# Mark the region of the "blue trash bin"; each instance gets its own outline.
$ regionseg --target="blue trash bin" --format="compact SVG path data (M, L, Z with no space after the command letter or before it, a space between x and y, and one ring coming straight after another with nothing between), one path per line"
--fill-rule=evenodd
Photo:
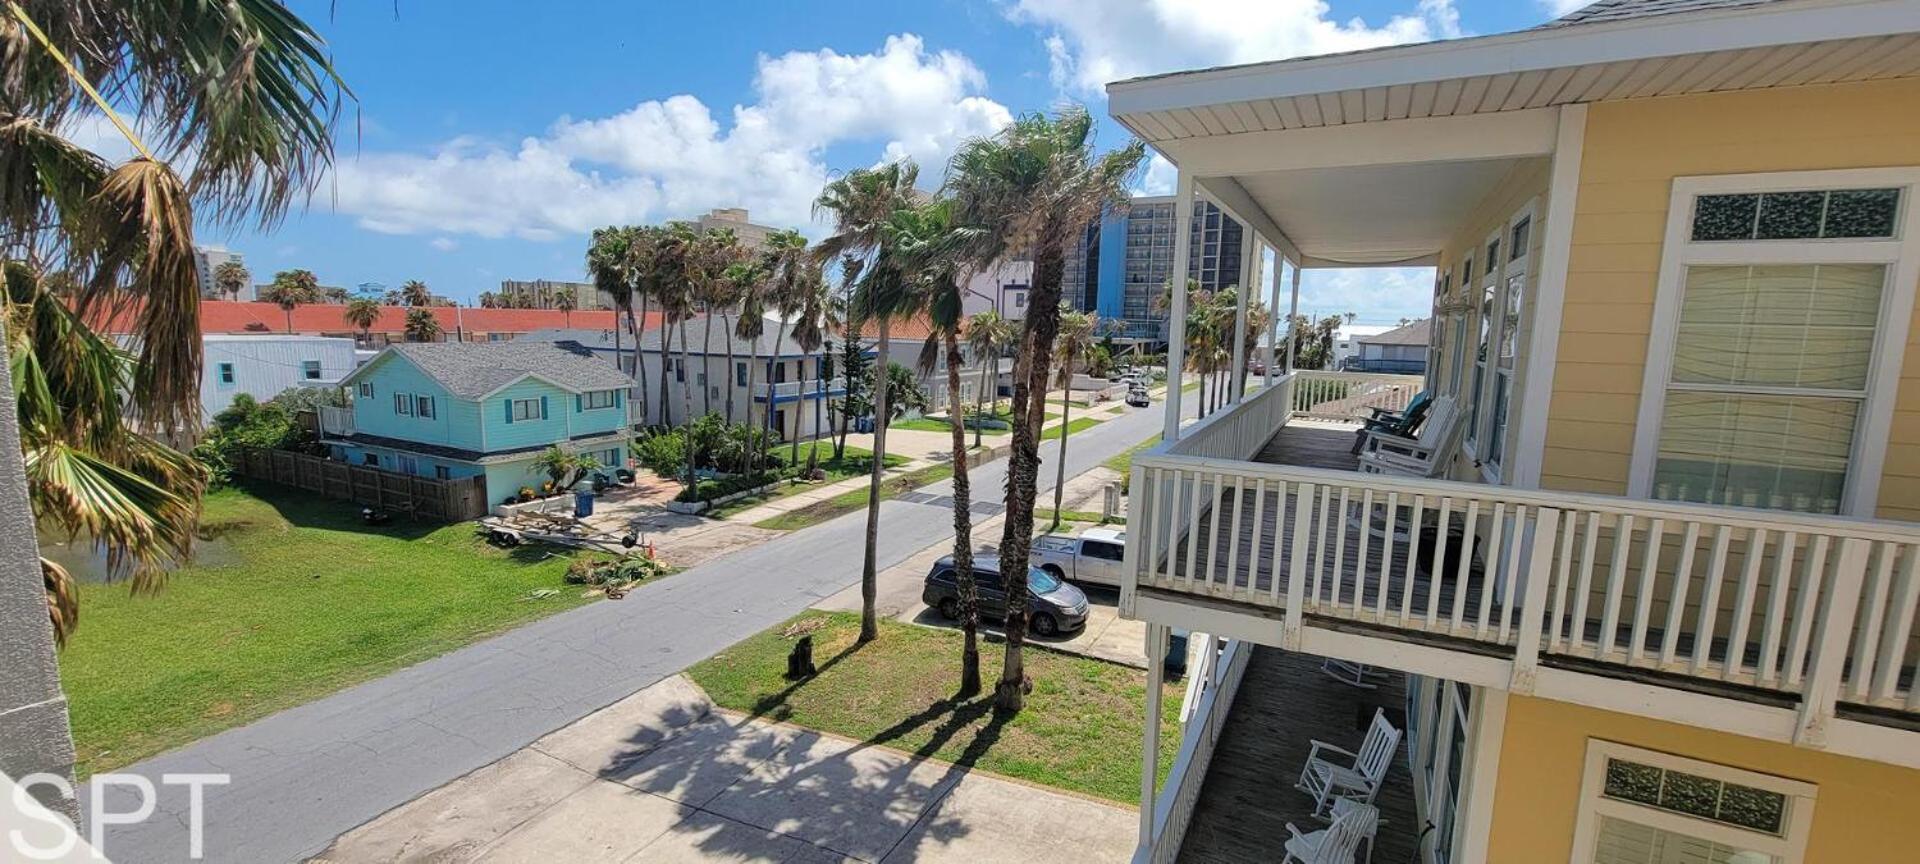
M593 515L595 493L587 490L582 490L575 493L575 506L573 515L577 518L583 518Z

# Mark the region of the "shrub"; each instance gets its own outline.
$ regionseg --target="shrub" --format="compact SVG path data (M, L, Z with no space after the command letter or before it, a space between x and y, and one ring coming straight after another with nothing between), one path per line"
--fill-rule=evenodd
M769 484L781 480L781 473L772 471L764 471L749 475L733 475L699 480L694 486L683 489L674 499L683 503L698 501L709 501L723 496Z

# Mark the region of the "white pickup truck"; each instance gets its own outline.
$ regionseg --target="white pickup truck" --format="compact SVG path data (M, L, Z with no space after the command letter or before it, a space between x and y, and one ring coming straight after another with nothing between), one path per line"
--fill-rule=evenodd
M1119 587L1123 579L1125 532L1104 528L1090 528L1077 537L1057 534L1042 535L1034 540L1031 551L1031 565L1068 581Z

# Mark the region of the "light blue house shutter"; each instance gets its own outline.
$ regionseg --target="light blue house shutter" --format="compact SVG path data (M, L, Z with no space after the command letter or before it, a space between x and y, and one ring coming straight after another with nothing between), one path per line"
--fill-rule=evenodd
M541 411L541 419L545 420L549 418L548 407L548 398L545 394L540 397Z
M510 398L504 401L505 413L505 422L511 424L514 420L514 401Z

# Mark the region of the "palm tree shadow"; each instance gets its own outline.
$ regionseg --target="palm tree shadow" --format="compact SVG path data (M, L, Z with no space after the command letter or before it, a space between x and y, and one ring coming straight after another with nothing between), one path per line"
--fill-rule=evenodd
M756 699L747 719L758 719L771 716L774 720L785 721L791 714L791 707L787 704L790 697L830 669L852 656L864 647L864 643L854 642L845 647L822 663L817 664L815 674L794 680L781 690Z

